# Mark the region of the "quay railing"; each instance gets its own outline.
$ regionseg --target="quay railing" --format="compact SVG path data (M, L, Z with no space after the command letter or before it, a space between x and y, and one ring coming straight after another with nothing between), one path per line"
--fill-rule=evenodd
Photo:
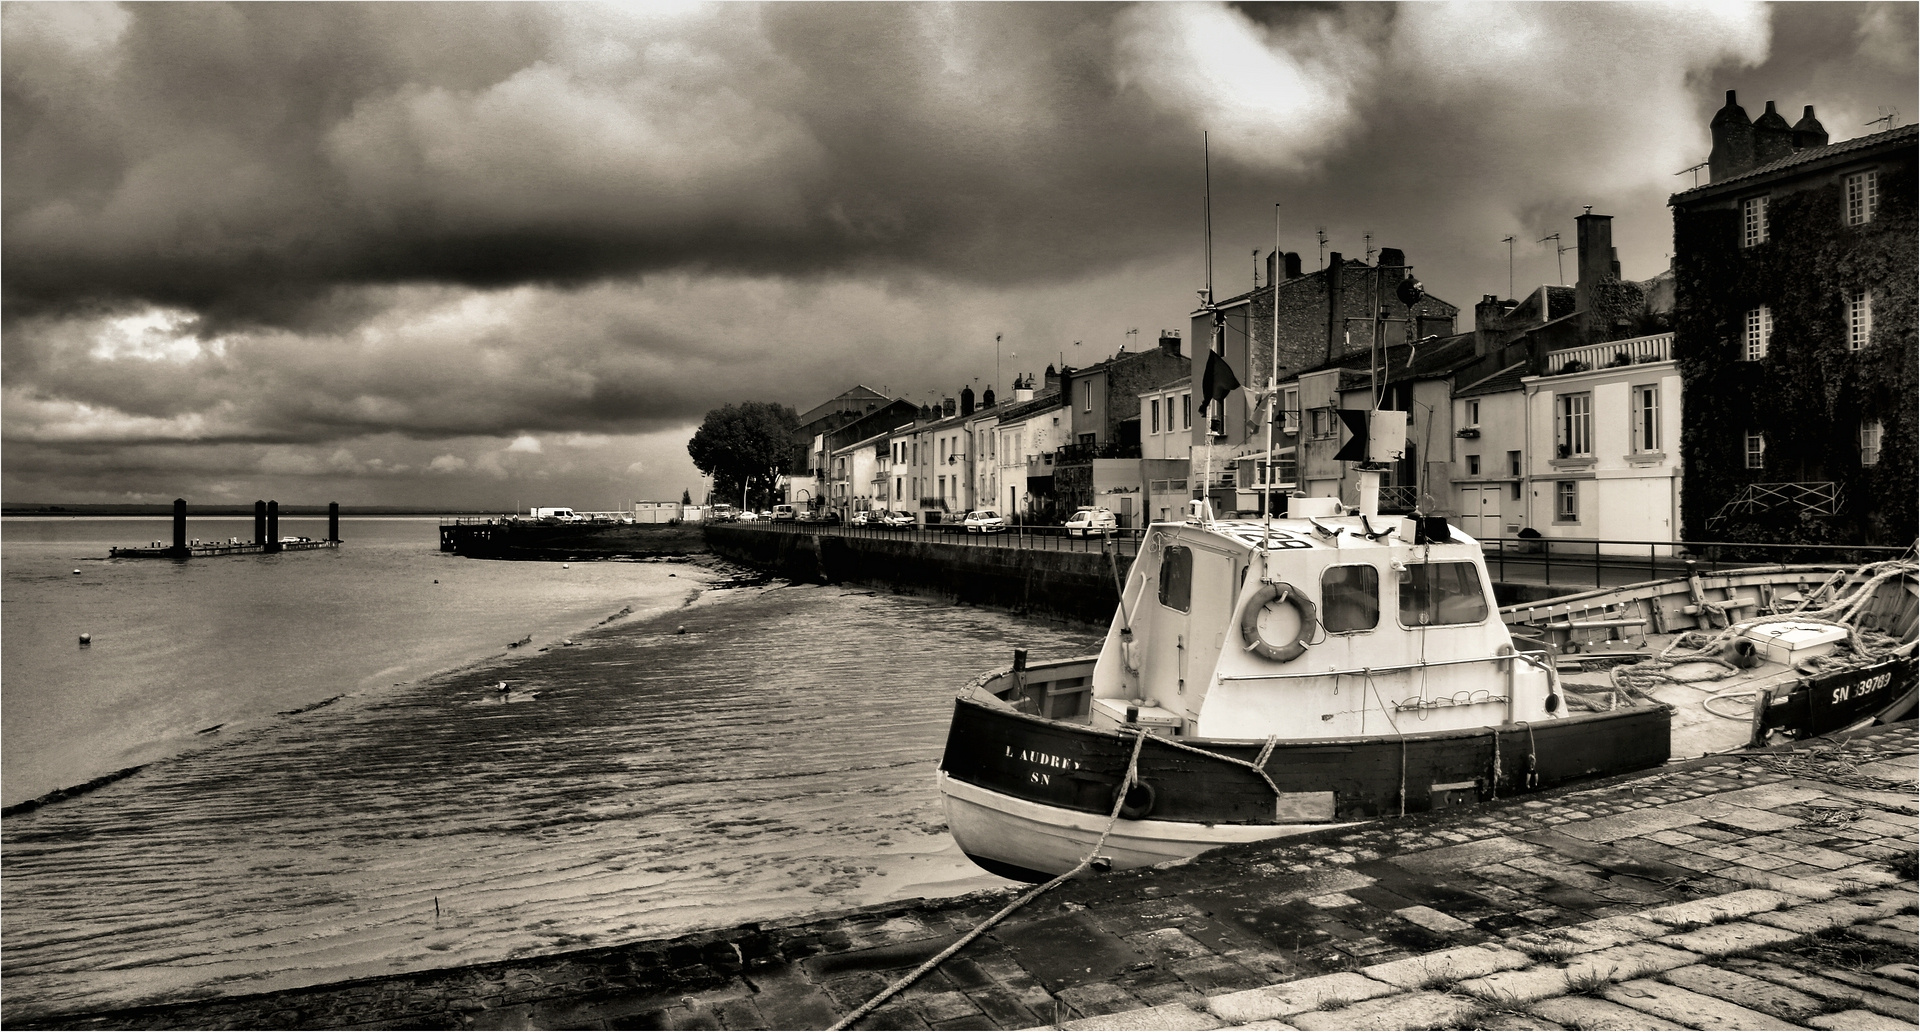
M1572 588L1603 587L1683 576L1691 570L1708 573L1760 565L1813 564L1861 564L1913 554L1913 547L1739 542L1542 537L1536 538L1503 537L1480 539L1490 575L1494 581L1525 580Z
M1063 526L1008 526L1005 530L991 533L966 532L960 522L901 526L862 525L796 520L792 521L759 521L729 525L766 531L860 538L933 541L982 546L1048 551L1102 552L1102 538L1112 540L1122 555L1133 555L1146 532L1144 528L1129 528L1071 536Z

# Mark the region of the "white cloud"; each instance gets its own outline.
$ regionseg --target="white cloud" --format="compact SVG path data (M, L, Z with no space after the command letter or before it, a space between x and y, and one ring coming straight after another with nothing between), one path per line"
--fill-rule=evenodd
M540 441L535 436L523 434L514 439L507 448L507 452L539 454L543 451Z
M437 456L430 461L428 468L431 472L442 473L452 473L467 469L468 465L467 459L448 453Z

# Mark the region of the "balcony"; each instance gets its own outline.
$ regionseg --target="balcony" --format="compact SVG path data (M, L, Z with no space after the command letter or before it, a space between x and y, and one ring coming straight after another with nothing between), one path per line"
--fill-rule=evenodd
M1668 360L1672 357L1671 351L1674 334L1670 332L1648 336L1547 352L1544 376Z
M1140 444L1122 444L1110 442L1105 444L1075 444L1063 446L1053 451L1054 461L1057 465L1085 465L1096 459L1137 459L1141 457Z

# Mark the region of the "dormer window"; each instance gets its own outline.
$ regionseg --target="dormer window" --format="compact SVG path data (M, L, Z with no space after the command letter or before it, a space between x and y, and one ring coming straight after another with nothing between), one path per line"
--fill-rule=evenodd
M1748 248L1754 247L1766 242L1769 237L1769 198L1765 196L1745 198L1741 203L1743 231L1742 246Z

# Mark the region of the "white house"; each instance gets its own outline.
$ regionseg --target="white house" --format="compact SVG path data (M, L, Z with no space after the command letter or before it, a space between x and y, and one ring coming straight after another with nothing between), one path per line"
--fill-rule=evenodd
M1526 400L1527 524L1547 537L1604 539L1603 553L1648 555L1647 545L1632 542L1671 542L1680 526L1680 473L1678 432L1681 425L1681 380L1671 356L1672 333L1550 352L1545 365L1553 374L1522 379ZM1653 554L1671 554L1664 547Z

